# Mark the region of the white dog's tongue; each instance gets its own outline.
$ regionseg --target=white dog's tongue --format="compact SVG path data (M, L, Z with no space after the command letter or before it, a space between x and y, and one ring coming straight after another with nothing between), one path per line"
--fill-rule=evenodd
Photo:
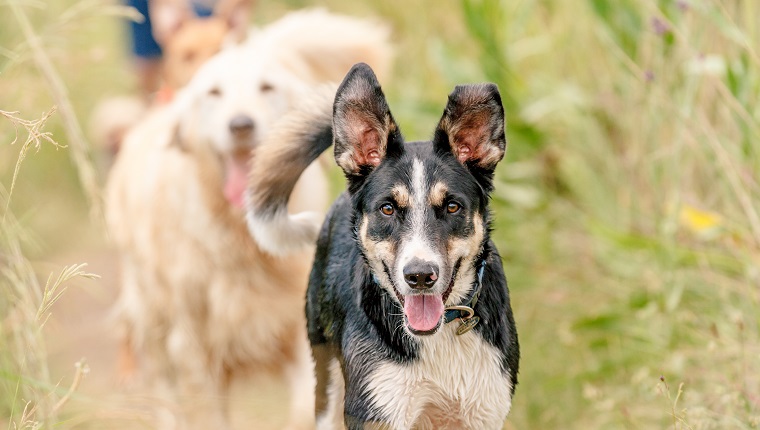
M224 188L224 196L234 207L242 208L244 204L244 192L246 188L248 174L247 163L233 160L229 160L225 161L226 173Z
M409 326L413 329L419 331L429 331L434 329L439 323L444 311L444 305L441 295L408 295L404 297L404 310Z

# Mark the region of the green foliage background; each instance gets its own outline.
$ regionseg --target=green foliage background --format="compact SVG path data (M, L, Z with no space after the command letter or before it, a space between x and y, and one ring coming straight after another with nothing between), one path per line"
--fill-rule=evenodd
M449 92L458 83L488 80L500 84L508 120L509 153L499 169L494 201L495 236L506 263L523 353L520 380L507 429L751 429L760 427L760 143L758 96L760 88L760 4L752 0L468 0L436 2L389 0L383 2L260 0L253 21L264 24L292 9L320 4L338 12L376 16L392 23L397 50L395 73L384 85L392 108L407 138L420 139L430 136ZM6 0L0 10L16 5L26 11L68 89L68 95L82 123L98 100L133 88L123 41L123 25L109 4L99 0L37 2ZM34 240L25 242L25 255L34 259L103 241L103 231L88 215L90 208L67 150L50 146L25 161L10 207ZM35 119L55 104L12 13L0 13L0 109ZM10 383L0 384L0 417L18 409L19 372L13 357L4 357L0 369ZM0 117L0 182L7 190L20 145L11 146L15 127ZM4 341L14 338L7 315L19 296L9 291L7 304L0 305ZM58 115L52 116L46 129L64 145L67 137Z

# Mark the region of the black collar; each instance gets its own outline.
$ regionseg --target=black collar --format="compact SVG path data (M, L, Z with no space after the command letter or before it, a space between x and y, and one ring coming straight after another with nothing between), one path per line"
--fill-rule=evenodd
M446 308L445 313L444 322L449 323L456 320L461 320L460 326L457 330L458 335L464 334L475 326L479 322L480 318L476 316L474 309L478 301L482 288L482 283L487 259L483 259L480 264L477 274L477 283L465 299L461 305L450 306Z

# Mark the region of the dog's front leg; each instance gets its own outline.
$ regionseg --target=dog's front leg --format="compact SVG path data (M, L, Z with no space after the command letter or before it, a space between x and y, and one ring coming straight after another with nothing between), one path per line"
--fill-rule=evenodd
M354 392L353 395L348 393L344 403L344 421L346 430L403 430L397 426L395 426L383 419L378 417L376 411L373 412L373 408L367 403L367 397Z
M208 352L196 334L203 332L201 327L193 327L190 314L186 313L176 319L176 323L171 331L167 342L170 357L173 364L173 386L180 411L177 418L176 430L202 430L213 429L226 430L230 429L228 414L230 375L215 362L210 361Z
M315 380L311 355L305 333L300 333L296 336L297 340L294 345L294 360L285 367L285 375L289 386L290 402L290 412L287 430L313 429L315 425Z

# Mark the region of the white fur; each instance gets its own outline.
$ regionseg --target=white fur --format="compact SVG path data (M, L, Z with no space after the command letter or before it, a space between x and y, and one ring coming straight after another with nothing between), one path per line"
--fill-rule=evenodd
M320 9L293 12L262 30L253 30L245 43L227 48L201 67L186 88L178 93L175 106L186 113L191 107L195 115L183 115L181 133L208 142L219 152L229 151L241 143L248 144L258 141L288 109L300 100L301 95L320 83L340 80L355 62L366 61L382 73L389 67L391 50L387 41L389 31L385 25L373 21L332 14ZM254 120L254 131L250 142L235 142L229 131L229 120L239 114L247 115Z
M282 368L293 389L292 396L303 400L290 411L292 424L307 422L314 412L300 406L311 393L311 364L308 355L282 356L279 350L289 344L296 350L308 348L302 314L293 311L303 307L303 295L309 268L309 253L293 256L288 260L271 260L260 254L246 232L241 213L229 210L219 211L226 203L221 195L221 179L212 158L197 158L165 145L172 139L171 131L177 120L167 110L152 116L128 137L110 178L108 193L108 216L110 231L121 252L123 281L118 311L131 343L143 360L141 368L145 380L156 387L156 393L171 403L176 401L184 405L177 414L162 411L161 428L181 429L204 428L226 429L226 390L220 382L221 368L239 367L243 371ZM323 190L309 189L312 195L325 197Z
M302 185L296 187L289 198L296 204L291 204L289 209L299 213L289 214L287 208L282 208L270 217L259 217L251 208L246 213L245 218L249 232L256 241L261 249L275 256L283 256L308 249L315 244L324 216L321 212L307 211L305 209L322 208L322 201L314 201L316 196L308 194L308 189ZM314 162L303 172L297 184L307 183L320 189L328 189L327 180L324 175L319 174L323 168L319 162ZM249 208L254 207L248 201L245 206ZM250 198L248 189L246 199ZM302 201L306 204L298 204ZM309 206L310 202L314 205Z
M385 33L366 21L319 12L299 12L252 35L247 44L227 49L204 65L170 106L152 111L128 136L110 175L106 198L109 229L123 260L123 283L117 310L128 345L144 358L141 368L146 380L155 385L167 404L181 404L176 417L165 413L164 425L169 428L226 429L227 377L235 378L249 371L283 372L292 391L290 426L302 428L313 428L313 371L305 332L304 295L313 254L310 250L278 259L261 251L261 247L249 234L242 211L224 199L224 160L234 151L245 153L298 99L303 89L322 81L339 80L354 62L374 60L366 56L379 55L381 69L388 46ZM305 170L291 196L290 211L324 210L327 198L325 175L318 166ZM229 131L229 120L240 113L252 117L256 128L248 141L235 140Z
M254 37L245 44L228 48L202 66L188 86L177 94L174 108L184 113L181 118L180 133L183 138L191 138L210 143L215 150L221 153L231 152L238 146L251 146L267 133L272 124L297 101L299 95L307 89L306 83L279 61L272 47L267 46L266 33L257 33L264 37ZM236 141L229 129L229 121L237 115L246 115L253 119L254 130L248 141Z
M328 404L328 408L323 415L317 418L317 430L323 430L340 429L344 428L344 411L343 407L345 399L345 382L342 375L340 364L337 359L332 359L329 369Z
M501 371L501 353L472 331L463 335L455 335L456 324L447 324L434 335L421 338L420 354L417 360L407 364L401 364L385 361L375 366L368 377L367 389L372 394L373 406L378 407L382 416L389 417L388 427L395 430L471 429L484 430L501 429L511 407L511 394L512 382L509 376ZM320 430L345 428L342 420L344 389L344 383L341 371L331 371L328 412L319 423Z
M389 416L392 427L398 429L501 429L511 406L511 379L501 372L500 353L474 332L459 336L455 334L456 324L448 324L433 336L421 338L420 359L408 365L400 365L390 362L383 363L374 370L369 378L368 389L373 393L375 405L379 406L385 416Z
M440 268L444 259L431 245L426 237L424 217L428 199L429 190L425 181L424 167L420 159L414 159L412 167L412 187L408 209L410 218L411 230L411 237L404 240L396 262L395 274L396 274L395 284L401 294L406 295L412 293L412 289L406 283L403 276L403 269L411 260L415 258L436 264ZM447 284L443 282L437 282L434 288L436 292L440 293L444 291Z
M251 235L255 238L263 250L275 256L281 256L302 250L316 241L323 218L322 214L314 212L301 212L293 215L275 213L271 219L259 218L250 210L246 216L247 224Z

